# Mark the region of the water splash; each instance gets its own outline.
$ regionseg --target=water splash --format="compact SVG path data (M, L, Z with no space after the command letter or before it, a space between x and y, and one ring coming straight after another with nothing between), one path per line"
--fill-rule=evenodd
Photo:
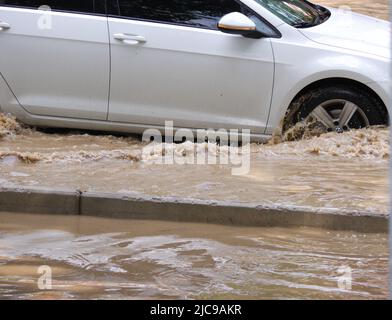
M249 148L221 146L213 143L195 143L188 141L177 144L151 142L146 144L135 138L106 135L94 135L82 133L63 133L49 134L32 130L21 125L11 116L0 115L0 129L2 140L0 147L0 161L12 157L26 163L32 163L43 162L47 163L58 162L74 163L107 160L124 160L134 162L154 163L157 159L173 156L178 159L183 158L185 163L191 163L197 157L201 155L216 157L226 157L230 154L241 155L245 152L249 152L254 156L312 158L321 156L325 158L350 158L362 160L374 160L385 161L389 159L389 136L387 127L372 127L340 133L331 132L327 133L317 122L312 121L299 123L282 134L278 130L267 144L252 143Z

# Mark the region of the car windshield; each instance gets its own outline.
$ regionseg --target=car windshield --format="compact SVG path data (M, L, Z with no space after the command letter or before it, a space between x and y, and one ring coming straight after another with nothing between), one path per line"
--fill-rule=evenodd
M298 28L302 28L314 26L320 24L330 17L330 13L327 9L317 5L315 5L305 0L253 0L255 1L290 25Z

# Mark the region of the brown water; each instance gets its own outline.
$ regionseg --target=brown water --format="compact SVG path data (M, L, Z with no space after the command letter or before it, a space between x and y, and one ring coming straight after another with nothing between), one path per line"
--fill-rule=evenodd
M373 128L347 132L343 134L331 133L305 140L268 145L251 144L248 151L250 168L248 174L237 176L231 174L232 165L217 164L194 165L196 156L207 148L209 154L216 156L229 153L229 148L208 144L196 144L188 142L181 144L144 144L135 138L83 134L70 132L49 134L35 131L11 128L0 142L0 186L7 187L21 186L122 193L126 194L184 198L202 200L215 200L254 203L282 207L298 207L312 211L343 211L379 214L388 214L388 174L389 143L388 128ZM173 165L156 164L157 160L165 159L172 150L176 161ZM179 164L179 159L188 164Z
M0 299L146 298L255 298L319 298L338 299L343 298L378 299L387 297L387 235L329 231L306 228L246 228L180 223L110 220L98 218L27 215L0 213ZM374 128L341 134L331 133L305 140L266 145L251 144L248 152L238 148L239 153L249 152L250 173L233 177L230 165L193 165L194 156L207 149L208 153L216 156L230 153L227 147L188 143L177 145L147 145L149 152L143 153L145 145L135 138L85 134L81 132L62 132L48 134L22 127L11 118L0 115L0 187L16 186L60 188L211 200L260 203L273 206L300 207L309 210L388 214L388 170L389 146L388 129ZM388 4L386 0L367 1L355 0L319 0L320 4L336 7L347 4L354 11L388 20ZM53 290L39 290L37 268L49 264L53 273ZM338 288L339 269L343 267L352 269L352 291ZM164 158L172 150L175 158L185 160L185 165L157 165L154 161Z
M378 299L387 297L388 284L387 265L388 259L386 234L364 234L349 232L334 232L308 228L283 229L279 228L245 228L198 224L121 220L81 217L27 215L0 213L0 299L110 299L164 299L168 298L201 299L267 299L271 298L338 299ZM42 264L52 268L52 290L39 290L37 284L39 276L37 270ZM351 268L352 281L351 288L339 288L338 283L342 268Z
M389 2L386 0L375 0L371 1L361 0L317 0L312 2L327 6L334 7L338 8L342 6L346 6L350 7L352 11L382 19L389 20Z

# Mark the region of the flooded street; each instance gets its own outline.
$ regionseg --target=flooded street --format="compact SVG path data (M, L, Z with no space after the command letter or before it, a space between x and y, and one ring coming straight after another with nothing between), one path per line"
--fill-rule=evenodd
M225 299L386 299L388 290L388 257L387 234L346 232L307 228L252 228L186 223L122 220L75 216L49 216L0 213L0 299L7 299ZM388 175L389 141L387 128L372 128L340 134L330 133L307 140L266 145L252 144L249 149L251 166L248 175L232 176L230 165L164 164L158 165L153 162L165 157L163 150L172 148L177 159L190 160L203 149L191 143L175 145L156 145L146 154L141 151L149 146L132 137L83 134L75 132L49 133L17 128L9 120L0 143L0 186L48 187L129 194L253 203L326 212L355 212L388 215ZM39 290L37 283L41 266L49 266L52 273L52 290ZM352 290L339 288L339 279L348 272L352 277ZM218 155L227 151L223 146L209 151Z
M244 175L233 175L229 164L207 164L198 165L194 162L198 154L207 147L208 154L218 157L228 152L227 148L214 145L187 143L174 145L151 144L147 146L135 138L68 133L58 133L48 134L27 129L5 136L0 143L0 187L45 187L60 189L180 198L203 200L243 202L282 207L299 207L308 211L326 210L384 214L388 212L388 171L389 148L388 131L385 127L353 131L342 134L330 133L307 140L269 145L250 144L249 152L249 172ZM165 161L168 150L174 151L175 164L157 164L157 160Z
M303 227L283 228L247 227L156 221L109 219L96 217L43 215L0 212L0 299L300 299L386 299L388 295L388 235L383 233L361 233L349 231L336 231ZM341 133L332 132L296 141L281 141L276 137L266 144L253 143L235 148L215 144L186 142L181 144L143 143L139 137L66 130L40 130L22 125L9 116L0 113L0 188L46 188L52 190L71 190L174 199L185 199L218 202L247 203L290 210L299 209L305 212L376 215L385 217L389 214L388 169L390 146L388 127L374 127ZM336 7L347 4L353 11L388 20L388 2L384 0L369 2L358 0L319 0L320 4ZM240 175L232 174L236 164L224 164L219 161L235 152L249 160L249 171ZM39 269L48 265L52 274L52 290L39 289ZM196 164L199 156L210 159L216 159L218 163ZM349 277L352 288L338 286Z
M299 207L309 210L344 210L367 212L385 215L388 211L388 161L390 156L388 130L384 128L376 128L340 134L330 133L307 140L266 145L251 144L249 152L250 170L244 175L237 176L230 174L233 166L216 164L195 165L195 157L207 149L207 154L216 157L229 154L229 149L223 147L190 143L148 146L135 137L113 136L105 134L97 135L75 131L59 131L49 134L22 127L12 119L0 115L0 187L44 187L87 191L112 192L124 194L187 198L205 200L225 200L239 202L249 202L280 206ZM388 18L388 2L384 0L369 2L358 0L320 0L320 4L336 7L349 6L355 11L384 19ZM156 162L165 158L170 151L177 160L174 165L161 165Z
M141 299L163 299L172 298L195 299L282 299L286 298L323 299L379 299L387 297L387 275L388 252L386 234L368 234L336 232L307 228L282 229L278 228L245 228L198 224L140 221L79 217L26 215L0 213L0 298L5 299L11 298L24 299ZM52 273L52 290L38 290L37 283L39 276L37 269L43 265L50 266ZM350 270L352 278L351 290L339 289L339 277L343 276L342 270Z

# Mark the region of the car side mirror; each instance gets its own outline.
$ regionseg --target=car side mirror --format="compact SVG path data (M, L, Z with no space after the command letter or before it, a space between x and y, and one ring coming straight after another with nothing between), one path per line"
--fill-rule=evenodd
M264 36L261 32L257 30L256 24L249 18L243 14L238 12L232 12L222 17L218 23L218 29L225 33L241 35L245 37L252 38L260 38Z

